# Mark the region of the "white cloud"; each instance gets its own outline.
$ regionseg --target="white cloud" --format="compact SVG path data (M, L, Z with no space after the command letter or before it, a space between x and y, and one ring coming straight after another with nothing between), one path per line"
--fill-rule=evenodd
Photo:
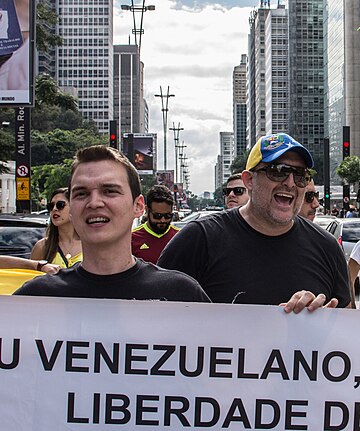
M185 142L190 174L190 189L196 194L214 190L214 168L219 150L219 131L232 131L232 76L233 68L238 65L242 54L247 52L248 19L251 7L237 7L227 8L218 4L206 4L201 7L185 6L170 0L147 0L146 5L155 4L157 10L145 12L143 25L144 33L142 38L141 57L145 67L144 89L150 112L150 132L158 133L158 168L163 169L163 129L161 107L161 99L153 96L159 93L161 84L164 95L170 85L170 92L176 96L169 99L168 128L179 123L185 130L180 132L180 140ZM114 44L126 44L133 27L132 13L128 11L120 11L119 3L115 5L114 22ZM167 137L168 169L174 167L174 147L173 132L169 131ZM141 14L136 14L138 28ZM131 44L135 39L131 34Z

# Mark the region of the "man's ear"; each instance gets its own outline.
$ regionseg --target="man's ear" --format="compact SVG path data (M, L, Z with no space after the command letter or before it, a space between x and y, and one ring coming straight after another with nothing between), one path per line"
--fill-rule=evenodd
M244 170L242 173L242 179L246 188L249 190L252 190L253 186L253 180L254 176L253 172L252 172L248 170Z
M135 198L134 205L134 217L137 218L143 215L145 207L145 204L144 197L141 193L139 196Z

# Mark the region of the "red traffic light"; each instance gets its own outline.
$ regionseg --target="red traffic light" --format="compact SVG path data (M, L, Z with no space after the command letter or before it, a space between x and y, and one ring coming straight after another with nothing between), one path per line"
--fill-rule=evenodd
M115 139L116 141L116 135L114 134L110 134L110 140L114 141Z
M343 142L343 145L345 148L349 148L350 147L350 143L348 141L344 141L346 142Z

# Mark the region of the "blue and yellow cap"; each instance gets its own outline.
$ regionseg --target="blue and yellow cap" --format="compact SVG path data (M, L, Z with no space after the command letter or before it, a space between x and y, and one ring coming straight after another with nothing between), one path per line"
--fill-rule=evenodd
M274 161L280 157L288 151L295 151L303 158L307 167L312 168L314 164L312 156L306 148L290 136L284 133L279 133L261 137L253 147L250 152L247 161L246 170L251 170L261 162L265 162L266 163Z

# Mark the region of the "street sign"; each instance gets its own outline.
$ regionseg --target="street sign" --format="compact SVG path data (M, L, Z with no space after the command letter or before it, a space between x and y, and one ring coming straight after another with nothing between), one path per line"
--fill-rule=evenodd
M30 179L28 178L17 178L16 185L16 190L17 200L25 201L30 199Z

